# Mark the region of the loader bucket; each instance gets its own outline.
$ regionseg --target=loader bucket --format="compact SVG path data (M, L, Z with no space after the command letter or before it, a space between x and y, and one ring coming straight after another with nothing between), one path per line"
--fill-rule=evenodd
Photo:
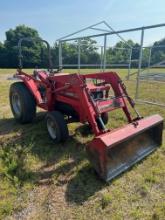
M149 117L138 120L136 125L132 123L125 126L121 128L98 136L93 139L88 145L86 149L89 159L96 171L100 176L100 177L106 181L108 181L112 179L148 155L153 151L159 146L161 145L162 140L163 122L163 118L158 115L154 115Z

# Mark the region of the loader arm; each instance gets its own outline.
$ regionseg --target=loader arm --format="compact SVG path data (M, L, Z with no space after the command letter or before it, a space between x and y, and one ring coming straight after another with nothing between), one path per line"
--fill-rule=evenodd
M117 74L113 72L108 73L89 74L84 76L85 80L90 78L105 81L101 84L110 84L113 90L115 95L114 100L119 103L118 106L120 108L124 111L129 124L115 130L108 130L98 127L100 131L99 133L95 133L95 138L88 144L86 148L89 160L92 164L97 172L104 180L108 181L112 179L121 173L128 169L136 163L141 160L155 150L159 146L161 145L162 138L163 122L163 118L158 115L154 115L143 119L135 109L135 105L133 101L129 96L123 83ZM93 103L93 112L94 117L91 118L90 124L94 127L95 125L93 121L94 118L99 117L100 112L98 111L102 103L103 109L106 104L108 106L112 100L100 101ZM137 115L137 118L132 118L127 106L125 98L129 102L130 106L134 109ZM111 111L116 109L116 106L112 106L111 108L107 108L107 111ZM90 99L90 88L87 92L89 101ZM88 113L92 115L92 111Z

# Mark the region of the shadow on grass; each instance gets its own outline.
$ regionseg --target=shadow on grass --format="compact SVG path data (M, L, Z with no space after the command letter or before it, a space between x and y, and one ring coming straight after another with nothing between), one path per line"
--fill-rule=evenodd
M79 168L81 162L79 161L70 161L72 162L67 162L64 164L60 166L55 169L44 171L41 170L35 174L39 177L38 178L37 184L40 185L47 185L53 184L57 186L58 187L62 187L66 185L66 189L65 196L67 202L70 203L76 203L77 205L81 205L97 192L107 185L106 184L106 183L101 180L97 175L93 168L88 164Z
M22 131L26 131L28 127L29 128L32 127L32 124L24 124L22 125L17 122L16 121L14 118L2 118L4 119L0 119L0 133L1 137L3 135L10 134L10 133L15 131L16 132L20 130ZM34 123L37 124L41 122L45 117L45 112L39 112L38 114L37 112L37 117L35 118Z
M92 131L91 126L90 128L89 124L85 124L81 126L80 126L75 129L75 132L79 134L84 137L88 136L92 134L93 134Z
M83 203L106 185L96 174L93 168L89 164L86 159L85 145L75 137L77 133L83 137L88 136L91 132L88 125L81 126L75 129L75 134L71 136L67 142L58 145L53 143L48 136L44 120L45 113L39 113L34 124L20 125L15 122L14 119L0 119L0 134L3 135L12 133L20 133L3 140L3 136L0 140L0 145L3 150L3 155L0 155L4 162L7 169L7 174L11 179L16 176L23 183L28 181L40 185L44 185L48 186L52 184L59 186L66 186L66 194L65 192L66 201L80 205ZM36 171L30 171L26 169L25 163L27 154L30 154L38 158L45 164ZM15 164L12 168L11 164ZM15 161L13 162L13 157Z
M0 140L0 145L4 153L0 152L0 156L4 161L6 167L8 177L12 180L16 177L23 183L28 181L40 185L48 185L53 184L57 186L66 186L66 191L65 195L66 199L69 203L75 203L79 205L83 204L83 203L106 185L103 181L99 179L94 170L87 162L86 157L85 146L75 137L77 133L83 137L85 137L92 133L88 125L81 126L75 129L75 134L71 136L67 142L58 145L53 143L48 136L44 120L45 113L39 113L34 124L19 125L14 119L0 119L0 134L2 138ZM45 164L36 171L30 171L26 169L25 163L27 154L30 154L37 157ZM16 133L16 135L9 137L3 139L3 136L11 133Z
M87 200L87 199L104 186L103 181L99 180L93 169L90 165L84 166L84 162L88 163L86 159L85 145L80 142L76 136L77 132L79 137L84 137L92 133L88 125L81 126L76 129L74 135L70 136L67 142L55 145L48 135L44 120L45 113L39 113L36 118L33 124L29 124L21 125L15 122L14 118L6 119L0 119L0 136L1 134L0 144L3 151L3 157L7 172L7 176L13 180L16 176L20 181L21 185L26 182L30 182L39 185L48 185L54 184L58 186L66 185L66 199L68 202L81 204ZM38 158L44 164L36 171L26 169L26 159L29 154ZM14 158L14 167L10 167L13 162ZM7 156L10 158L6 160Z
M73 203L77 203L75 204L81 205L92 196L101 189L106 186L106 183L104 182L100 179L99 178L93 168L89 165L86 166L81 168L73 178L68 182L65 196L67 201Z

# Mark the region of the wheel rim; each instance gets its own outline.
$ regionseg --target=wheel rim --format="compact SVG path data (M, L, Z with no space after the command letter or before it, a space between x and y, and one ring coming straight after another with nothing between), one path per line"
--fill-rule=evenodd
M52 139L56 139L56 124L51 120L53 119L49 118L47 120L47 126L48 132Z
M19 97L17 93L14 93L12 96L12 105L14 112L17 116L20 116L21 114L21 102Z

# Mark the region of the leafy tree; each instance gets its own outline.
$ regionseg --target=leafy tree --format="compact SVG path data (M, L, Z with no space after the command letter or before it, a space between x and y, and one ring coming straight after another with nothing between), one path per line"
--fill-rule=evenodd
M39 34L38 34L37 30L33 29L34 28L27 27L24 25L20 25L15 28L16 29L11 29L6 32L6 39L4 45L7 50L7 56L8 62L10 67L17 67L18 65L18 43L19 39L24 38L22 37L39 38ZM24 58L23 61L24 67L33 67L39 64L40 64L41 46L43 45L39 42L29 42L25 41L27 42L23 42L22 50Z
M100 64L100 56L97 50L96 43L96 41L89 39L84 39L86 40L81 40L80 47L80 54L81 64ZM74 43L69 43L63 42L62 45L62 51L63 63L66 64L77 64L78 62L78 44L76 40ZM57 50L58 46L57 43L53 50L54 51L53 58L55 55L56 61L57 59L58 53L57 55L58 48Z
M162 46L165 46L165 38L164 38L159 41L155 42L153 46L151 60L151 64L154 64L162 61L165 60L165 47Z
M98 52L98 49L96 45L97 42L96 41L89 38L82 40L81 41L81 63L84 64L100 64L100 56Z
M18 25L15 29L11 29L6 32L6 39L4 43L0 43L0 67L18 67L18 40L24 37L36 38L40 38L38 31L32 28L28 27L24 25ZM128 63L129 58L130 54L130 45L133 49L132 54L132 60L131 67L138 67L138 63L140 48L140 44L136 43L131 40L125 42L121 41L117 42L115 46L107 49L107 63L114 64L123 64ZM48 52L45 45L43 43L34 41L35 42L25 42L25 40L22 44L23 63L23 67L28 68L32 68L36 67L43 68L48 68ZM89 38L81 40L81 64L101 64L101 55L96 45L96 41ZM62 46L63 64L78 64L78 45L77 41L73 42L74 43L63 42ZM159 62L165 59L165 48L159 46L165 45L165 37L163 39L154 43L154 47L152 50L151 65ZM57 41L51 49L53 65L56 69L58 66L58 57L59 51ZM143 67L148 65L149 49L145 48L143 51L143 59L142 65ZM124 48L122 49L116 49L118 48Z
M59 63L59 56L58 58L59 52L58 44L56 41L55 43L51 49L52 63L54 68L57 68Z
M125 42L121 41L117 42L116 44L112 49L112 47L108 49L107 50L107 62L111 64L123 64L128 63L129 58L130 54L130 52L131 46L132 48L134 44L133 41L129 40Z
M77 45L73 43L68 43L64 42L63 44L62 42L62 53L63 63L66 64L77 64L78 50Z
M0 67L4 68L7 67L8 67L7 56L7 52L5 47L0 41Z

